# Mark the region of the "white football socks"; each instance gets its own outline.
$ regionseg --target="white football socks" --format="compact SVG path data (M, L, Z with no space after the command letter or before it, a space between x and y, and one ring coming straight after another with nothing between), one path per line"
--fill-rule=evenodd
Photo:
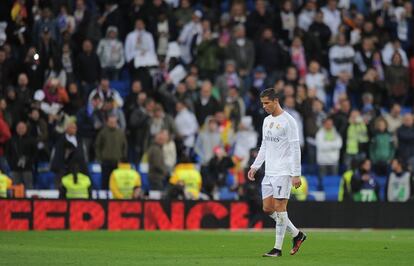
M282 250L283 241L287 226L288 222L288 219L287 212L277 212L276 223L276 239L274 248L279 249L277 250Z
M291 237L296 237L299 233L299 231L293 224L290 220L291 219L287 218L287 226L286 230L293 236ZM270 215L269 215L272 219L276 221L277 215L277 214L278 213L274 212Z

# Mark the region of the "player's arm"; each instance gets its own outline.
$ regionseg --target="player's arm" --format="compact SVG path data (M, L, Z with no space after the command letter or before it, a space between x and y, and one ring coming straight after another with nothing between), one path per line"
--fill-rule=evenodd
M289 147L291 154L291 164L290 162L291 170L290 168L292 178L292 182L294 187L297 188L301 186L301 178L300 180L301 172L301 154L299 138L299 133L298 128L296 123L297 122L292 119L289 120L288 129L288 137Z
M262 140L260 148L257 156L253 164L252 164L248 173L248 178L249 180L253 181L255 180L255 176L254 178L256 172L261 166L265 160L265 156L266 150L264 138L264 127L263 125L262 134Z

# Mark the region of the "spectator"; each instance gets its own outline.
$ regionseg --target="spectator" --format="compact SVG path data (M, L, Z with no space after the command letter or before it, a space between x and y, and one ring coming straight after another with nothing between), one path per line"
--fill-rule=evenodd
M242 81L238 75L236 71L236 66L234 61L228 60L225 64L225 72L217 78L215 86L219 89L220 94L220 98L222 102L225 102L228 96L229 92L229 88L234 87L238 88L241 91L243 91L243 86Z
M36 148L35 154L36 154L35 162L42 162L49 161L50 157L49 140L49 135L47 122L41 117L39 109L33 108L30 112L29 116L28 125L29 130L28 135L35 140Z
M300 79L304 79L307 73L307 66L306 59L305 50L302 44L302 40L299 36L295 36L293 39L292 44L290 48L290 54L292 63L294 64L299 73L299 77Z
M392 104L392 105L389 113L385 113L384 115L384 119L386 120L388 126L387 129L391 134L395 134L397 130L402 124L403 116L402 118L401 111L401 106L397 103Z
M125 33L125 28L123 16L123 12L121 10L117 1L111 0L105 2L103 13L98 19L97 21L99 26L100 26L102 35L109 32L108 31L109 27L114 27L118 29L121 39L124 39L126 34Z
M308 0L298 16L298 27L305 31L308 31L313 21L316 14L317 5L317 1L315 0Z
M202 12L198 10L195 10L192 15L191 21L185 24L178 38L178 42L180 45L181 54L181 58L186 65L192 62L194 58L193 59L194 53L194 49L196 45L200 44L203 34L202 27L200 21L202 17Z
M306 86L309 88L313 88L316 90L317 98L325 105L327 100L326 96L325 87L327 83L327 79L325 75L320 71L320 66L318 62L316 61L311 61L309 65L309 72L306 74L305 79Z
M129 66L131 72L134 79L139 79L142 83L144 88L151 88L152 84L151 78L148 71L148 67L154 66L158 64L158 61L156 56L154 40L152 34L145 30L145 22L140 18L135 21L135 27L134 31L130 32L127 36L125 43L125 56L126 62Z
M246 38L246 31L244 26L239 24L234 27L233 37L227 49L228 57L230 60L234 60L237 67L238 72L241 77L248 75L252 71L255 57L255 48L253 43L250 39Z
M332 46L329 50L330 72L332 76L337 77L341 72L345 72L353 76L353 65L355 53L354 48L347 43L346 36L342 33L338 35L338 41L336 45ZM335 2L335 0L330 0L330 2Z
M220 133L218 130L218 125L216 120L212 116L206 117L206 121L198 135L196 141L194 149L196 154L199 158L199 161L203 169L208 163L213 156L213 148L221 145L221 138Z
M107 118L106 125L98 134L96 138L95 147L95 154L98 161L101 162L102 170L102 187L105 191L109 189L109 179L112 172L117 166L121 159L127 155L127 143L125 135L123 131L117 127L117 116L111 115Z
M176 142L179 143L178 148L177 147L174 140L170 135L167 130L162 130L163 134L166 134L166 139L167 139L166 143L162 146L165 164L167 167L168 172L171 173L177 163L177 157L181 157L182 156L186 154L182 152L183 148L181 147L181 143ZM177 149L181 153L177 154Z
M224 54L224 46L216 37L215 39L210 29L203 32L202 39L199 44L196 48L196 57L195 62L199 69L201 78L214 79L217 73L217 70L220 66L220 59Z
M202 178L200 173L197 169L195 164L191 162L188 157L182 157L181 162L176 165L172 174L168 182L175 187L176 194L184 194L184 199L191 200L197 200L200 198L200 194L202 186Z
M57 57L50 57L48 63L48 68L46 68L45 73L45 79L46 83L52 79L56 79L59 81L59 85L63 87L67 87L67 76L65 71L62 67L62 65L60 61Z
M62 34L65 32L72 34L75 32L76 26L75 17L68 13L68 7L65 5L61 5L60 7L60 11L56 19L59 29L60 34Z
M53 17L53 13L49 7L46 7L41 10L41 18L34 23L32 35L33 39L32 42L34 43L38 43L38 39L40 35L40 33L46 29L49 33L50 31L50 36L53 40L57 41L60 37L60 33L57 22L56 21Z
M217 199L216 191L218 187L226 186L226 184L229 173L230 168L234 167L234 163L232 159L225 151L223 147L217 146L213 149L214 155L208 164L208 168L207 175L203 177L203 183L204 189L210 198Z
M310 25L309 30L309 35L315 39L317 45L322 51L320 52L322 56L323 57L318 59L320 59L323 66L327 67L328 65L328 56L327 52L329 49L329 43L331 43L327 40L331 40L332 33L330 29L326 23L325 25L324 18L324 14L321 10L317 11L312 24Z
M197 120L195 116L187 107L184 102L179 101L176 105L177 114L175 118L175 125L176 125L179 137L183 140L183 143L187 151L191 150L194 146L195 140L196 135L198 131L198 125Z
M60 191L60 197L68 199L90 199L92 194L91 187L91 182L90 178L79 170L79 166L74 163L70 166L69 171L66 175L62 177L62 185Z
M386 175L387 171L387 167L391 161L394 156L394 152L395 152L392 135L387 131L387 124L385 119L379 116L375 121L375 133L371 136L370 145L369 155L374 167L374 171L379 175L382 176Z
M303 123L303 119L301 115L295 108L295 101L294 97L290 96L287 97L286 96L283 102L284 110L288 113L295 119L298 129L299 139L300 145L303 149L304 143L304 134L303 127L304 129Z
M110 87L110 82L108 78L109 77L102 77L100 81L100 82L99 86L90 92L88 102L91 103L91 99L96 95L97 95L101 98L102 102L103 102L108 99L112 99L114 102L114 107L118 108L122 108L124 101L123 99L118 92L114 89Z
M413 114L408 113L403 116L402 126L398 128L396 133L398 142L397 156L403 160L408 162L408 166L410 171L414 171L414 129Z
M162 130L167 130L168 134L173 138L178 135L177 134L177 128L174 121L174 118L170 115L164 112L163 106L159 104L155 104L154 109L153 116L151 117L150 126L150 130L151 136L154 136Z
M284 41L285 44L289 45L291 42L293 37L294 31L297 25L295 14L293 11L293 5L292 1L288 0L284 0L281 4L280 17L276 17L276 29L280 32L276 32L280 38Z
M256 51L255 56L256 54L256 65L262 65L265 69L268 75L272 77L274 80L279 78L282 76L283 68L282 66L286 66L289 62L288 56L286 52L274 37L271 28L265 28L262 33L260 41L258 41L255 49Z
M45 69L48 67L50 59L57 58L58 58L60 52L58 46L57 42L52 37L50 31L52 30L48 27L44 27L45 28L42 28L41 40L40 38L38 45L37 43L37 48L39 55L40 64L43 69Z
M91 149L98 133L101 130L105 123L105 119L104 114L101 110L102 102L101 98L97 95L93 96L91 102L91 103L81 109L77 114L77 125L79 129L79 136L82 138L85 145L86 155L86 161L89 162L95 160L94 149Z
M143 100L143 102L138 104L130 113L128 119L127 127L129 135L129 146L133 152L131 154L133 162L140 162L141 158L148 146L150 141L150 132L151 118L153 114L153 110L155 105L153 99L149 98ZM138 102L141 98L138 96Z
M413 186L413 180L411 172L406 169L406 165L401 159L395 158L397 159L393 159L391 164L392 170L388 177L387 190L387 202L406 202L411 198Z
M305 144L306 150L305 148L307 161L310 164L316 164L316 135L318 131L322 126L324 121L327 116L323 109L323 103L317 99L312 102L311 110L303 112L307 115L304 115L304 131L306 143Z
M11 175L13 179L15 184L24 184L26 189L33 189L33 178L32 174L36 148L35 144L35 140L28 134L28 130L26 122L19 122L16 126L16 135L13 136L10 141L6 146L7 154L8 161L11 169Z
M174 16L176 19L176 24L178 29L180 29L185 25L191 21L192 19L193 9L192 11L190 0L181 0L180 3L180 7L175 10L174 12Z
M148 149L148 159L149 171L148 175L150 184L150 189L156 191L162 191L164 188L164 182L166 179L168 174L168 170L165 161L163 151L163 145L165 145L168 140L167 138L168 136L165 131L161 131L156 134L153 142Z
M111 174L109 184L110 189L115 200L116 198L121 200L126 199L137 199L141 198L142 194L141 187L141 177L139 173L131 167L127 160L122 160L118 165L118 166Z
M6 89L10 84L13 79L11 78L12 74L12 69L10 64L6 59L6 54L3 48L1 46L0 48L0 92L4 93Z
M97 55L93 50L93 45L91 41L87 39L83 41L82 46L82 52L77 56L75 66L76 76L78 80L82 86L83 93L88 94L97 83L101 76L101 67L99 59Z
M69 101L65 104L64 109L65 113L66 113L71 116L73 116L77 114L79 110L83 107L84 103L84 101L80 91L79 90L77 83L73 82L72 82L68 84L67 88L67 92L69 99Z
M56 174L55 181L55 188L60 187L61 181L62 176L63 176L70 171L68 167L74 164L78 165L78 170L84 174L88 174L88 169L85 161L86 156L84 152L84 145L83 141L77 133L77 127L76 123L72 120L67 123L65 127L65 134L60 136L52 152L50 169Z
M247 32L247 36L251 39L255 39L255 40L259 39L260 35L264 28L270 28L273 26L274 22L274 16L272 12L266 8L266 1L262 0L258 0L255 4L255 10L251 12L247 19L246 26Z
M350 115L349 120L349 124L347 128L346 143L346 149L345 164L349 167L353 159L359 161L366 158L368 150L368 140L369 142L368 130L359 111L353 110Z
M338 170L340 155L340 151L342 147L343 143L341 136L338 133L333 125L333 121L332 118L326 118L323 123L323 127L319 129L316 135L317 162L319 170L319 176L322 178L326 176L338 174Z
M62 46L62 50L61 61L62 68L65 72L66 73L67 81L72 82L75 80L74 67L75 69L75 62L73 56L72 50L69 44L68 43L64 43Z
M117 39L118 32L117 28L113 26L109 26L106 33L106 37L99 42L97 50L97 54L99 58L102 69L103 74L107 76L111 80L118 80L119 78L120 71L125 61L124 56L124 52L122 43Z
M408 67L409 61L408 63L408 58L406 52L401 48L401 44L399 40L397 39L392 41L391 41L386 44L385 45L381 52L382 57L383 61L386 66L390 66L392 64L393 58L395 53L398 53L400 55L401 63L404 67Z
M389 94L393 102L397 102L401 105L406 105L408 97L407 95L409 88L409 75L408 68L403 65L401 55L398 53L393 53L391 65L386 68L385 77L386 86Z
M106 98L104 101L101 111L102 111L105 118L106 119L111 116L115 116L117 118L117 122L118 128L122 130L123 131L125 131L126 127L126 121L125 116L121 108L116 107L116 104L113 98Z
M362 94L367 93L372 94L374 98L374 103L375 107L383 106L387 106L388 104L388 93L386 88L381 80L377 71L375 68L370 67L365 73L362 78L362 82L360 83L360 87L362 90ZM359 92L356 93L356 94L359 100L360 97Z
M378 187L375 176L371 169L371 161L368 159L363 159L360 164L359 168L352 177L351 183L353 194L354 201L358 201L367 202L377 201L378 197Z
M241 118L245 115L246 111L246 107L243 99L240 95L239 90L235 87L231 87L230 86L228 95L225 101L224 108L224 112L226 116L231 122L235 129L237 128L240 122Z
M339 31L339 27L341 23L341 16L340 12L337 8L337 0L327 0L327 5L321 8L321 10L323 13L323 20L325 24L329 27L333 37L335 38L338 35ZM328 41L327 39L324 41Z
M6 175L0 171L0 198L6 198L10 197L11 194L10 190L12 189L12 179L11 179Z
M55 103L63 106L65 104L69 102L69 97L64 87L63 87L59 84L59 80L55 78L53 78L47 82L43 90L45 95L44 103L45 102L51 104Z
M240 166L243 169L248 166L247 164L249 160L251 148L252 149L256 148L258 136L256 132L254 131L252 123L252 117L248 116L244 116L241 118L241 122L238 126L238 130L235 137L234 146L234 156L237 157L241 161ZM218 142L215 146L219 145Z
M196 100L194 106L195 110L195 114L199 125L203 125L205 121L206 118L211 115L214 115L216 111L220 108L218 101L212 96L212 85L210 81L206 80L202 83L199 96Z

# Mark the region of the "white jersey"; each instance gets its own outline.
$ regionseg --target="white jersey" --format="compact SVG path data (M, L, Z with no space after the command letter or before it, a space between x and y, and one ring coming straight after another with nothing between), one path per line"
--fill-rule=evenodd
M270 115L265 118L263 124L262 143L257 158L250 168L260 168L265 160L265 176L300 176L301 174L299 134L297 125L293 117L284 110L283 113L277 116Z

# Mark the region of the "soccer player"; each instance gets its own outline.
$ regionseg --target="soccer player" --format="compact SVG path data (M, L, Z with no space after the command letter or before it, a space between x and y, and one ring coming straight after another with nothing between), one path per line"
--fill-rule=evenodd
M266 257L278 257L282 255L281 250L286 229L293 235L293 247L289 254L293 255L298 251L301 245L306 238L305 234L297 229L288 218L287 209L287 205L290 194L292 183L295 188L301 187L301 157L298 128L293 117L281 108L279 101L281 95L271 88L265 90L259 95L264 109L269 114L264 120L263 124L262 143L258 154L248 173L248 177L251 181L255 180L255 173L265 161L265 175L261 183L263 204L263 211L276 221L276 239L274 248L264 255Z

